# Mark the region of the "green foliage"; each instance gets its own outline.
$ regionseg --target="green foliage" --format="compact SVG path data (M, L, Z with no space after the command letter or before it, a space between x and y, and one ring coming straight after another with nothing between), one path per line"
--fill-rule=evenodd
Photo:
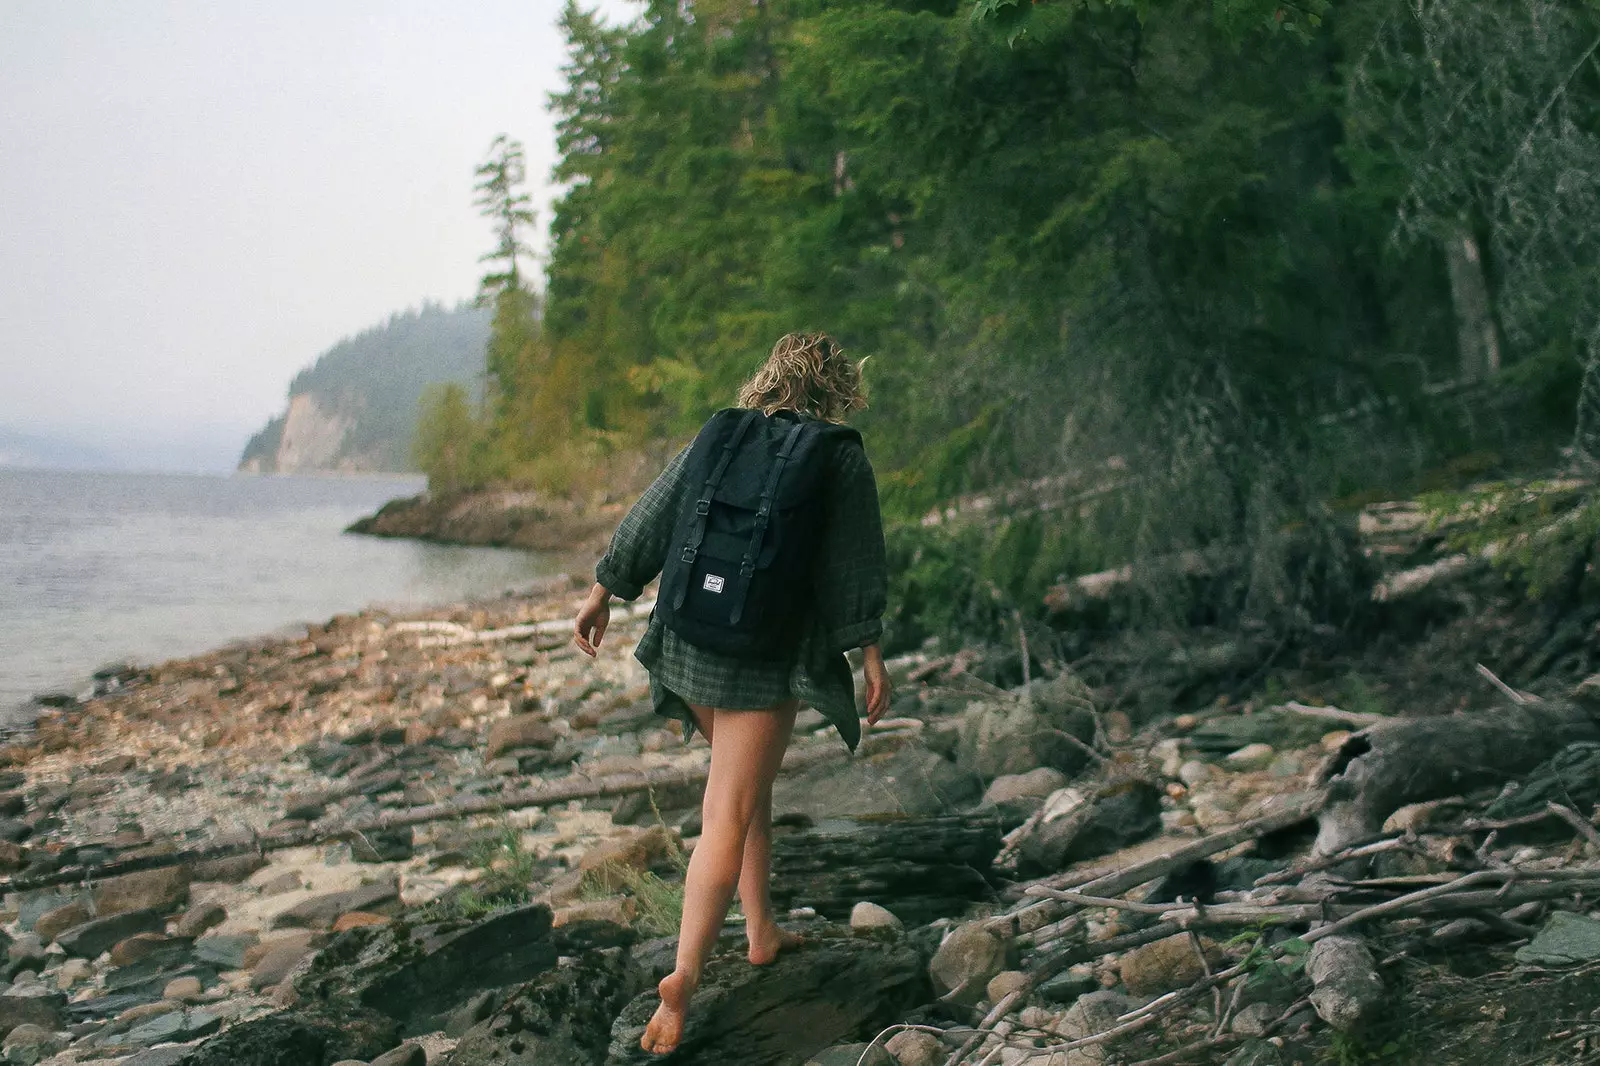
M474 413L465 390L458 384L431 385L421 396L412 453L415 466L426 474L432 489L449 492L475 484L480 451L482 447L483 429Z
M1600 494L1583 482L1538 482L1522 484L1495 483L1469 491L1430 493L1421 499L1432 529L1445 531L1447 545L1454 551L1491 557L1497 568L1526 587L1532 597L1544 599L1570 596L1594 579L1592 565L1600 544Z
M1556 256L1549 227L1515 210L1523 195L1585 220L1591 183L1553 179L1557 161L1587 174L1597 84L1570 61L1600 25L1587 7L1562 7L1552 55L1517 63L1495 54L1495 25L1531 49L1533 22L1489 5L1309 0L775 0L646 0L633 24L616 28L570 2L561 19L568 43L567 88L553 97L566 191L553 208L548 279L541 308L496 308L487 467L549 486L577 484L617 454L688 433L733 394L781 332L824 327L869 363L873 407L861 416L890 516L910 521L965 494L1003 495L1020 482L1072 474L1086 503L996 524L992 533L903 529L893 535L903 594L920 605L898 619L900 638L1037 610L1037 596L1055 580L1126 562L1202 558L1213 579L1199 582L1177 565L1143 567L1167 583L1143 596L1180 617L1298 627L1340 622L1364 577L1346 528L1325 502L1404 484L1469 452L1548 461L1553 432L1535 411L1562 407L1560 387L1589 350L1589 237ZM1460 374L1457 311L1442 233L1496 211L1483 278L1492 317L1509 315L1501 387L1528 397L1487 417L1440 386ZM1469 93L1493 120L1440 143L1433 108L1475 77L1474 54L1498 80ZM1566 126L1540 125L1539 100L1553 100ZM1433 39L1452 41L1444 69L1429 60ZM1568 376L1520 369L1547 357ZM1437 38L1407 30L1423 18Z

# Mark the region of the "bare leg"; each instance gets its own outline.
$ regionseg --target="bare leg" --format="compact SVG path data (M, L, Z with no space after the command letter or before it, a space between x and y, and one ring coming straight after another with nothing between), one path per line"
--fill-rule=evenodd
M684 905L675 970L658 984L661 1004L647 1028L640 1045L647 1051L663 1053L673 1050L682 1038L685 1012L722 925L744 868L746 841L758 816L770 819L770 792L792 729L795 707L792 703L767 711L722 711L695 707L697 719L714 740L703 806L703 829L686 873ZM765 903L765 889L757 895Z

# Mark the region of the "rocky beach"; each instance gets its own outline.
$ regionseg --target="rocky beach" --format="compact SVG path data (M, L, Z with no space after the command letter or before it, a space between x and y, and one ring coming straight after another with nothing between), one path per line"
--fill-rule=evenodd
M845 1066L1353 1061L1544 1061L1469 1056L1489 1031L1576 1063L1600 1048L1591 1002L1600 958L1596 688L1550 670L1539 694L1465 672L1433 702L1465 713L1391 713L1331 705L1308 669L1301 689L1237 698L1240 644L1200 632L1133 679L1122 644L1068 667L1007 644L927 645L891 660L897 700L853 758L815 712L804 712L775 795L774 896L806 943L760 969L744 961L739 923L730 924L672 1063ZM569 627L586 582L564 578L514 596L405 614L370 611L332 618L299 636L238 643L191 659L100 670L92 694L57 699L1 749L0 875L5 881L0 1053L6 1063L269 1066L618 1064L651 1061L636 1044L672 958L682 870L698 834L698 799L710 749L684 741L651 713L644 671L630 657L649 605L618 609L598 663L577 655ZM1502 623L1516 606L1482 560L1459 560L1402 506L1371 507L1362 527L1384 572L1373 602L1400 618L1425 610L1455 621L1379 652L1395 663L1472 654L1485 614L1460 611L1463 596L1495 602ZM1096 610L1118 578L1110 573L1057 589L1058 611ZM1592 637L1580 634L1566 674L1592 659Z

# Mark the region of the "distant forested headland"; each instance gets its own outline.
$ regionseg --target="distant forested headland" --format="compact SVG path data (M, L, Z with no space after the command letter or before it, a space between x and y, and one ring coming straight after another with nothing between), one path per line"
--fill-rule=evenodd
M239 469L257 473L328 472L403 472L417 469L411 454L420 404L430 388L437 390L453 384L465 393L478 391L489 330L489 311L468 305L451 309L428 303L419 308L392 315L386 322L337 343L291 381L286 409L253 436L243 451Z
M615 485L637 455L681 439L732 395L779 334L824 328L867 363L872 408L861 417L889 513L907 521L893 534L901 572L942 590L926 610L977 618L1032 603L1052 581L1136 560L1166 561L1179 576L1208 575L1204 613L1320 625L1341 610L1362 566L1347 529L1360 502L1581 461L1600 451L1600 11L1577 2L1145 0L650 0L635 23L615 27L569 3L567 87L554 97L563 181L541 293L518 269L531 223L516 145L500 141L479 172L479 203L500 234L483 298L494 307L484 401L441 390L425 411L418 454L439 488L511 481L566 494ZM988 521L930 523L957 503Z

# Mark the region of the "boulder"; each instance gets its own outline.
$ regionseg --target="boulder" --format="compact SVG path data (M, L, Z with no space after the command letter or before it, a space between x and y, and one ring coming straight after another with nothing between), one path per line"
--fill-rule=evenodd
M988 780L1007 775L1022 774L1040 767L1051 767L1069 776L1081 770L1089 757L1083 745L1094 737L1094 718L1088 709L1055 699L1038 697L977 705L963 714L956 758L960 766ZM1037 682L1032 691L1040 694L1052 692L1051 682L1041 687Z
M1045 803L1042 816L1016 841L1017 871L1024 876L1053 873L1072 863L1108 853L1150 837L1161 829L1161 792L1151 782L1132 778L1110 782L1091 793L1071 788L1054 793Z
M886 754L822 761L794 775L782 775L773 786L773 810L779 816L802 815L818 822L841 817L927 817L956 813L980 797L984 779L920 744L908 744Z
M677 1057L685 1062L737 1063L741 1066L789 1066L856 1034L875 1032L897 1021L930 996L921 955L905 941L889 944L848 937L819 937L783 953L769 966L751 967L741 954L714 957L704 973ZM640 1049L639 1038L660 1000L653 990L634 998L614 1022L607 1066L654 1063L662 1060Z
M228 935L212 935L199 938L195 943L196 958L225 970L236 970L244 967L246 953L258 943L258 936L253 933Z
M927 970L937 996L965 1005L974 1005L984 998L989 981L1009 966L1009 943L982 921L973 921L955 927L939 946Z
M1205 970L1188 934L1178 934L1158 941L1131 949L1120 959L1119 972L1124 986L1134 995L1150 996L1188 986L1205 977ZM1207 964L1215 968L1222 958L1220 950L1214 942L1201 940L1207 956Z
M111 948L109 960L112 966L121 967L128 966L162 950L187 949L193 944L189 938L168 937L164 934L156 932L144 932L135 934L118 942Z
M1027 974L1018 970L1004 970L990 979L986 986L986 998L991 1003L998 1003L1007 996L1026 987L1028 980Z
M552 969L518 989L493 1012L487 1024L471 1026L446 1061L447 1066L586 1066L603 1061L609 1047L613 1021L646 984L643 973L623 949L584 952L567 965Z
M188 865L173 866L112 877L100 882L93 894L93 908L96 915L102 917L135 911L149 910L166 913L176 908L186 900L192 873Z
M60 935L56 942L67 954L83 958L93 959L119 942L138 933L159 933L165 928L165 920L159 910L133 910L94 919L76 926Z

